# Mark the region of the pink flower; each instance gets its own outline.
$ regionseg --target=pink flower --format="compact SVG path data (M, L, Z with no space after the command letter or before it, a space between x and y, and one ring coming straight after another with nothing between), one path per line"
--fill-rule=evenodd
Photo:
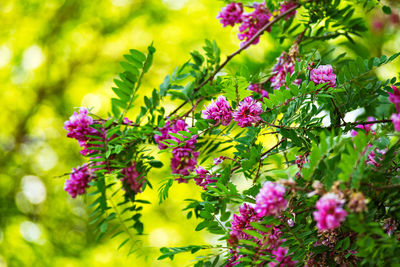
M335 83L336 76L333 72L332 66L330 65L320 65L317 69L313 69L311 70L310 79L312 81L316 84L319 84L328 83L328 86L333 88L336 87L336 81Z
M361 129L365 131L367 135L369 132L373 132L371 133L374 134L376 133L372 130L373 124L369 124L361 125L361 124L354 127L360 129ZM367 118L367 120L368 122L377 120L375 118L370 116L370 117ZM357 131L353 130L351 133L351 134L353 137L357 135L358 133Z
M395 131L400 131L400 114L399 114L394 113L394 115L393 113L391 117L394 127Z
M331 230L340 227L340 223L346 219L347 213L342 207L344 201L340 199L336 194L332 193L327 193L317 201L316 205L317 211L313 212L314 219L317 223L317 228L322 231L323 230Z
M216 165L218 165L222 163L224 161L225 157L223 156L219 156L221 157L215 158L213 159L213 163Z
M78 195L82 195L82 194L86 193L86 188L90 187L89 186L88 183L89 183L92 177L91 176L91 170L86 166L88 165L84 164L80 167L74 168L70 175L70 179L66 180L64 188L64 190L70 194L72 198L74 198Z
M179 174L183 176L187 176L193 171L194 171L197 164L197 159L200 152L194 152L193 149L189 148L175 148L174 151L173 156L171 160L171 169L173 174ZM177 179L177 181L181 183L182 182L187 183L187 180L181 179Z
M217 101L212 100L208 106L205 106L205 110L202 111L204 117L202 118L215 120L217 123L221 121L221 124L225 126L229 125L232 119L232 111L231 107L229 103L224 96L220 96L215 100Z
M275 89L280 89L280 87L286 83L286 75L288 74L292 74L294 71L295 62L294 61L287 53L283 52L282 53L278 59L278 61L275 65L272 71L273 73L270 80L271 84L271 86ZM297 85L301 84L301 79L296 79L293 83Z
M130 125L128 126L133 125L133 121L130 120L126 117L124 117L122 123L126 125Z
M285 12L296 5L294 2L285 2L281 4L280 11L281 14ZM295 10L291 12L285 17L285 20L287 20L291 17L294 17L296 15L297 11Z
M296 265L297 261L292 261L290 257L291 256L287 256L288 250L289 249L285 248L279 246L277 249L272 251L272 255L273 255L276 257L274 258L276 262L270 262L268 266L270 267L279 266L287 266L291 267Z
M173 174L178 174L182 176L186 176L190 174L195 168L197 164L197 159L200 152L195 152L195 145L197 141L197 135L192 136L189 140L183 141L177 138L170 135L170 133L177 133L181 131L185 131L188 132L187 127L188 125L181 119L167 121L164 127L160 128L161 135L155 135L154 137L160 149L165 149L168 147L164 144L160 142L167 139L175 140L179 145L173 149L172 154L173 156L171 160L171 169ZM176 179L179 183L187 183L187 180L180 177ZM184 143L182 146L182 141Z
M234 111L233 116L233 120L237 122L240 127L246 127L250 126L254 123L256 123L261 120L260 116L259 115L263 112L261 103L254 100L253 99L253 98L249 96L244 99L239 105L237 111Z
M122 169L121 173L124 177L120 180L122 181L125 188L129 188L131 190L135 193L139 193L142 192L142 188L144 184L145 179L144 177L140 175L136 168L136 163L133 163L132 165L123 169Z
M287 201L284 197L285 193L285 187L276 183L270 182L272 181L267 181L263 186L260 191L256 197L255 211L259 217L270 216L278 216L281 212L281 211L286 209L287 205Z
M239 210L240 215L234 214L232 218L231 225L230 237L228 241L228 242L232 244L236 244L238 240L247 239L254 239L249 235L242 231L245 230L254 230L254 229L250 224L250 222L254 222L259 220L256 215L254 208L248 204L244 203L239 209Z
M366 164L372 165L376 167L380 167L381 165L381 163L380 163L383 159L387 151L386 149L376 149L372 151L368 154L368 159L366 160ZM368 147L372 146L373 145L368 145Z
M263 89L261 84L250 84L248 88L247 89L251 91L253 91L261 95L262 97L269 98L268 92L267 91Z
M180 142L181 141L177 138L172 136L168 133L177 133L180 131L184 131L188 132L187 127L187 125L184 120L180 119L175 120L167 121L164 127L158 129L161 133L161 135L155 135L154 138L156 142L158 145L159 149L164 149L168 148L168 146L160 142L168 139L172 139L178 142Z
M266 8L265 4L254 4L255 9L252 13L248 14L244 14L242 17L243 22L239 27L239 32L238 36L239 40L245 40L241 44L241 46L245 45L260 29L268 23L272 15L268 9ZM260 41L258 36L251 44L256 44ZM267 31L271 31L271 28L268 28Z
M74 112L74 113L69 119L69 120L64 123L64 128L68 131L67 136L67 137L77 139L75 140L82 141L87 141L88 139L89 138L85 135L91 135L96 134L96 130L90 127L94 122L92 117L88 116L88 110L85 108L80 108L79 113L78 112Z
M395 105L396 111L400 113L400 93L399 89L395 86L392 86L393 92L393 93L388 92L389 96L389 101L393 103Z
M207 185L211 184L209 183L214 183L218 180L212 178L216 178L214 177L206 170L201 166L198 166L195 170L196 174L198 175L196 179L195 177L194 180L196 183L196 185L202 186L204 190L207 190Z
M225 27L228 25L233 26L237 23L238 23L242 22L242 18L243 8L241 3L231 3L224 7L222 8L220 13L218 14L217 18L219 18L221 23Z

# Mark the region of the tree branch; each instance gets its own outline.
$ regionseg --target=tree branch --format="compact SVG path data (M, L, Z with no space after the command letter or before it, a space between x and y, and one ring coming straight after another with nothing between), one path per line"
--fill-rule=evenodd
M230 61L237 55L250 46L253 42L255 40L259 37L270 27L280 20L285 17L292 12L302 6L298 3L292 7L279 15L276 17L271 21L265 25L247 42L241 47L233 53L227 56L226 60L220 65L218 67L213 73L198 86L194 89L193 93L196 93L198 91L205 85L209 82L213 80L217 73L221 71L229 61ZM169 115L169 117L175 114L187 103L188 103L188 100L187 100L183 103L172 112Z

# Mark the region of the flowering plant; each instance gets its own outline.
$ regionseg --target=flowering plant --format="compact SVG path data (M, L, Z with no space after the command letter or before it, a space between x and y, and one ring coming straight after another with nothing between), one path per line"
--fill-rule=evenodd
M83 107L65 123L68 137L76 139L83 148L81 153L88 159L88 163L73 170L64 188L73 198L93 188L89 195L94 197L92 219L98 226L100 236L112 231L115 235L126 233L127 237L121 247L134 239L131 228L142 234L145 228L140 221L142 206L146 201L139 198L142 191L152 187L148 172L163 165L145 148L152 146L170 154L171 174L159 188L160 203L166 199L174 183L187 183L192 180L202 192L200 200L191 200L185 209L189 220L193 215L201 220L195 231L206 230L220 237L221 243L214 245L190 245L178 248L161 248L160 260L174 257L176 253L210 250L209 254L199 257L196 266L213 266L220 264L227 266L277 266L380 265L400 262L397 225L400 218L398 192L400 187L399 170L400 93L396 76L383 81L377 77L375 70L384 64L392 62L399 54L364 59L320 48L332 39L343 37L351 43L367 29L363 20L356 15L353 1L271 1L251 4L232 2L222 8L218 18L224 27L234 27L237 23L240 48L221 62L221 51L215 42L206 41L204 54L194 50L191 60L166 77L158 89L153 89L151 97L144 96L144 104L135 118L129 111L137 99L143 76L149 71L155 51L152 45L148 47L148 54L132 49L121 64L124 70L115 81L115 98L111 99L112 111L108 119L99 118ZM224 67L251 45L257 45L265 32L283 43L277 63L270 69L262 64L260 72L223 73ZM182 104L168 114L159 102L170 97L181 100ZM381 5L372 1L358 1L360 8L372 9ZM364 112L351 122L345 115L361 108ZM122 230L110 229L110 221L120 220ZM124 201L116 204L113 199L117 193L124 195ZM248 187L239 190L238 185L246 182ZM128 221L122 218L125 212L130 213Z

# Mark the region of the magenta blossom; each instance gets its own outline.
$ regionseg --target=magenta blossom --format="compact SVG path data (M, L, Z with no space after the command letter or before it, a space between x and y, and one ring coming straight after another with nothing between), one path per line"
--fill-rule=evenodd
M216 165L218 165L222 163L225 159L225 157L223 156L219 156L221 157L215 158L213 159L213 163Z
M179 134L180 131L184 131L189 132L187 128L188 126L183 119L174 119L176 120L167 121L164 127L158 129L162 135L154 135L155 140L158 144L159 149L165 149L168 147L164 144L160 142L167 139L175 140L177 142L178 146L174 148L172 152L171 167L172 173L182 175L176 179L179 183L186 183L189 182L181 177L183 176L188 176L195 168L197 164L197 159L200 152L195 152L195 145L197 141L197 135L192 136L189 140L182 141L178 138L171 136L170 133L174 133Z
M286 209L287 205L287 201L284 197L285 193L285 187L276 183L270 182L272 181L267 181L260 190L260 191L256 197L255 211L259 217L270 216L278 216L281 212L281 211Z
M196 175L197 173L197 178L193 178L196 183L196 185L202 186L204 190L207 190L207 185L211 184L209 183L214 183L218 180L212 179L216 177L214 177L206 170L201 166L199 166L195 169Z
M234 214L232 218L231 225L230 237L228 241L229 243L233 244L237 243L238 240L247 239L252 239L252 237L244 232L242 231L245 230L254 230L254 229L250 224L250 222L254 222L259 220L256 215L254 208L248 204L244 203L239 209L239 210L240 215Z
M255 92L261 95L262 97L269 98L268 92L267 91L263 89L261 84L250 84L247 89L251 91Z
M156 142L158 145L159 149L164 149L168 148L168 146L160 142L168 139L172 139L178 142L180 142L181 141L177 138L172 136L168 133L177 133L180 131L184 131L189 132L187 129L187 125L185 121L181 119L177 119L169 121L166 122L164 127L158 129L161 133L161 135L155 135L154 138Z
M122 168L121 175L122 173L123 177L121 180L126 188L128 188L135 193L139 193L142 192L142 188L144 184L145 179L144 177L140 175L136 168L136 163L133 163L132 165L123 169Z
M85 163L81 167L73 168L73 170L70 175L70 177L65 183L64 190L68 192L71 196L74 199L77 195L81 195L86 193L86 188L90 187L89 186L88 184L92 178L91 175L91 171Z
M233 26L237 23L243 22L242 21L242 19L243 7L241 3L231 3L224 7L222 8L220 13L218 14L217 18L219 18L221 23L225 27L228 25Z
M279 266L285 266L292 267L296 265L297 261L293 261L290 256L287 255L288 251L288 249L279 246L277 249L272 251L272 255L276 256L274 258L274 260L277 262L270 262L268 266L270 267Z
M387 149L374 149L376 150L372 150L368 155L366 162L366 164L375 166L376 167L380 167L381 165L381 163L380 163L383 159L387 151ZM370 147L373 145L369 144L368 147Z
M400 114L398 114L394 113L393 115L392 113L391 119L393 123L395 131L400 131Z
M397 112L400 113L400 93L399 89L395 86L392 86L393 92L393 93L388 92L389 96L389 101L393 103L395 106Z
M239 40L242 40L241 46L245 45L261 28L267 24L272 16L270 12L266 7L264 3L262 4L254 4L255 10L251 13L242 15L242 19L243 21L239 28L240 33L238 35ZM260 41L258 36L251 44L256 44ZM271 28L268 28L267 31L271 31Z
M171 160L171 168L173 174L179 174L183 176L187 176L193 171L194 171L197 164L197 159L200 152L194 152L197 135L195 135L190 139L185 142L184 146L174 148L172 153L173 157ZM177 179L178 182L182 182L187 183L187 180L183 179Z
M256 101L251 97L249 96L244 99L239 105L237 111L234 111L233 116L233 120L237 122L240 127L247 127L261 120L260 116L259 115L263 112L261 103Z
M205 106L205 110L202 111L203 116L204 117L202 118L215 120L217 123L221 121L221 124L225 126L229 125L232 119L232 111L231 107L229 103L224 96L218 96L218 97L214 103L213 99L208 106Z
M294 2L285 2L281 4L280 11L281 14L285 12L290 9L296 5ZM297 12L298 11L294 10L288 14L285 18L285 20L289 20L288 19L295 16Z
M75 140L82 141L87 141L88 139L89 138L85 135L91 135L96 134L96 130L90 127L94 122L92 117L88 116L88 110L85 108L81 108L80 107L79 112L74 112L74 113L69 119L69 120L64 123L64 128L68 131L67 136L67 137L77 139Z
M289 74L293 74L295 65L295 60L289 56L286 52L282 52L282 53L278 59L272 71L273 74L270 79L271 85L274 89L280 89L280 87L286 83L286 75ZM297 85L301 84L301 79L296 79L293 83Z
M375 132L372 130L373 124L367 124L363 125L361 124L354 127L360 129L361 129L365 131L367 134L371 132L374 136ZM369 122L377 120L375 118L370 116L370 117L367 118L368 123ZM353 137L357 135L359 133L356 131L354 129L351 133L351 134Z
M321 65L316 69L312 69L310 75L310 80L314 82L315 84L319 84L328 83L328 86L333 88L336 87L336 76L333 72L332 66L330 65Z
M343 205L344 201L339 198L336 194L332 193L327 193L318 200L316 204L317 211L313 212L314 219L317 223L317 228L322 231L323 230L331 230L340 227L340 223L344 221L348 213L343 209Z

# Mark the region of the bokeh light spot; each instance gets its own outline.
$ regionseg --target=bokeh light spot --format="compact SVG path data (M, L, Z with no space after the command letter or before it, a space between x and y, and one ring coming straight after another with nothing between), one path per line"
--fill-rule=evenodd
M45 56L41 48L37 45L33 45L29 47L24 51L23 56L22 65L25 70L33 70L39 67L43 62L45 60Z
M46 198L46 188L41 179L35 176L24 176L22 180L22 191L25 197L33 204L39 204L43 202Z

